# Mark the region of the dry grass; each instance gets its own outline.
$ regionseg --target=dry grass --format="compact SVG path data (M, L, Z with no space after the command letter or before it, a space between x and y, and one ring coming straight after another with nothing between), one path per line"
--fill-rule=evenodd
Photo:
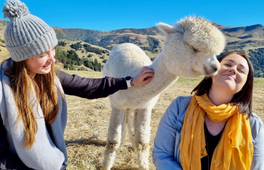
M4 45L1 41L0 44L0 63L10 57L10 55L8 51L5 46L5 43ZM0 37L1 39L1 35Z
M67 169L72 170L82 170L87 169L92 170L99 169L103 158L103 153L106 143L107 131L111 109L108 98L89 100L71 96L67 96L68 110L68 121L65 133L65 139L68 153L69 165ZM191 90L197 85L201 78L192 80L180 79L165 91L161 95L156 105L152 111L150 153L153 148L153 143L159 121L170 103L178 96L183 95L189 95ZM130 143L127 138L125 142L120 149L117 155L114 166L111 170L137 170L137 156L132 149ZM260 79L255 79L253 109L264 121L264 105L263 101L264 95L264 79L258 78ZM77 72L71 71L70 74L77 74L86 77L101 77L101 73L95 72ZM155 168L152 162L151 153L149 157L150 165L150 169L154 170Z

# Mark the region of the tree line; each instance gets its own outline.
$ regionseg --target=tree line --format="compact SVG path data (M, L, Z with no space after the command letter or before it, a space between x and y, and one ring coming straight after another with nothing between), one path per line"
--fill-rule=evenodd
M64 42L59 41L59 46L56 47L56 59L62 63L64 64L64 68L67 69L74 70L78 69L79 70L85 70L85 68L81 68L82 65L96 71L100 71L102 67L101 63L99 63L97 59L91 60L92 54L87 55L88 58L80 58L75 51L80 50L84 48L86 52L92 52L94 53L103 55L103 56L99 58L103 59L103 63L104 63L108 60L104 59L104 54L109 56L109 51L93 47L90 45L86 44L82 44L79 42L76 43L71 45L71 48L75 50L64 51L60 46L64 46L67 44ZM250 59L254 68L254 77L264 77L264 48L253 49L255 50L250 49L248 52ZM148 37L148 39L149 47L140 47L144 50L147 50L153 52L158 52L153 50L159 45L159 41L156 39L152 37Z
M254 50L250 49L248 55L249 53L250 59L254 68L254 77L264 77L264 48L259 48Z
M91 45L87 44L81 44L81 42L76 42L78 43L72 44L70 46L71 48L77 51L78 50L82 50L84 47L84 51L85 49L86 53L89 52L95 53L99 55L100 55L104 54L109 55L109 51L108 50L104 50L99 48L93 47Z
M60 62L64 65L64 69L75 70L80 70L84 71L88 69L84 68L87 67L94 70L95 71L101 71L102 66L101 63L99 63L97 59L91 60L93 59L85 58L81 59L78 55L74 50L68 50L67 52L60 47L61 46L56 46L55 51L56 49L56 54L55 56L56 60ZM86 67L81 67L84 66Z
M149 51L153 53L157 53L159 51L156 49L159 45L159 41L156 39L152 37L147 37L148 42L149 46L147 47L140 47L144 50L145 50Z

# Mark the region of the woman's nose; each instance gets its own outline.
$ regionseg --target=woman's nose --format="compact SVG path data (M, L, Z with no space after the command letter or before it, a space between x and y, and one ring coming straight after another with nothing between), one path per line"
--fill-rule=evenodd
M234 67L230 67L229 69L229 73L230 72L234 74L238 73L237 72L236 68Z
M56 55L52 56L52 62L55 63L56 59L55 60L55 56Z
M55 50L50 50L48 53L50 60L50 61L54 63L56 61L55 56Z

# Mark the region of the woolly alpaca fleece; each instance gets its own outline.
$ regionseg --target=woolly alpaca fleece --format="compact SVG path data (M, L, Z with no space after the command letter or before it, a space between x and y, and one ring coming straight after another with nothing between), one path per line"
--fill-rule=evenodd
M111 51L110 56L105 65L103 71L103 76L122 77L129 76L133 77L139 73L142 66L147 65L155 71L155 75L150 83L144 86L138 87L132 87L127 90L117 92L109 97L111 103L112 111L108 131L107 144L102 165L102 169L106 170L110 170L114 163L115 156L125 137L125 126L127 121L128 123L131 141L138 154L138 164L140 169L148 170L149 140L150 142L150 127L151 111L157 101L159 94L162 92L180 77L194 78L203 75L216 75L220 67L220 64L215 56L222 52L225 46L225 37L219 30L208 21L202 18L189 17L181 20L173 26L163 23L158 24L159 29L165 33L165 39L162 51L152 64L149 58L140 48L135 45L126 43L117 46Z
M225 40L221 32L214 26L213 26L211 22L209 22L203 18L198 18L190 17L181 20L174 26L180 26L184 31L183 39L185 41L196 49L198 49L201 51L206 51L217 54L223 50L225 46ZM192 36L193 32L194 33L196 32L195 36Z
M173 74L175 74L180 77L190 78L194 78L198 77L202 75L206 75L211 74L205 72L202 65L208 68L206 71L210 71L208 67L210 61L214 62L215 59L210 56L215 55L219 55L224 49L226 44L226 40L222 32L219 30L208 21L203 18L199 17L188 17L183 19L182 19L173 26L163 23L158 23L158 28L166 35L162 53L166 53L166 55L170 55L170 57L163 57L162 60L166 66L168 70ZM173 43L174 48L171 47Z

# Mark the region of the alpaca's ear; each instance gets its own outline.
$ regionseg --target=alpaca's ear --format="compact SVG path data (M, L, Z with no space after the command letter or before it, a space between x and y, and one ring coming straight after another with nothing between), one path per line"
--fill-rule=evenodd
M164 32L165 34L169 34L177 32L179 32L183 33L177 29L176 29L172 26L168 24L160 22L161 23L156 24L160 31Z

